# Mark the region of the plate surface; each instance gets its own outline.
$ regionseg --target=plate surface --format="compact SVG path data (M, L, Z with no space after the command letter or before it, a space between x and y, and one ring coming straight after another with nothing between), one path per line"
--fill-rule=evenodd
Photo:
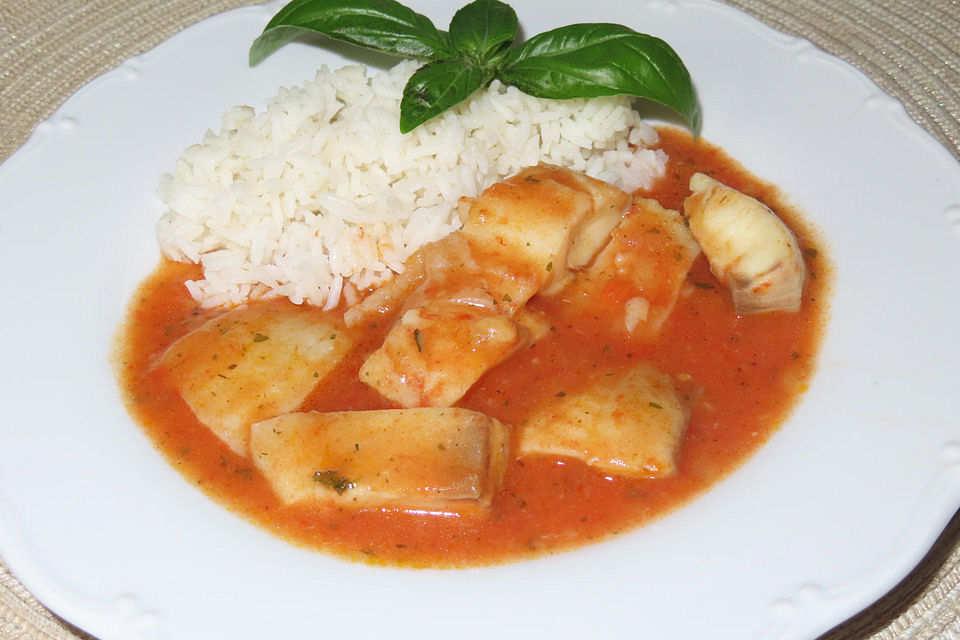
M0 170L0 267L7 276L0 327L4 342L0 366L0 553L24 584L59 615L103 639L288 638L349 633L365 637L489 637L494 634L570 637L625 636L728 639L811 639L881 596L916 564L960 504L960 403L955 385L960 346L954 327L960 311L960 166L891 99L852 67L725 6L700 0L592 4L557 0L546 13L531 0L513 2L528 35L569 22L616 21L670 41L690 68L705 110L705 134L759 175L783 187L822 230L836 262L836 286L824 352L812 388L784 428L743 467L700 499L658 522L612 541L546 559L478 570L422 571L370 568L290 546L217 506L185 481L158 455L121 406L107 353L129 296L159 258L151 230L161 208L152 194L160 175L233 104L262 105L279 84L301 84L321 64L341 64L337 53L300 44L286 46L254 70L246 67L246 48L281 4L237 10L204 21L91 83L69 100ZM456 8L439 0L410 3L444 26Z

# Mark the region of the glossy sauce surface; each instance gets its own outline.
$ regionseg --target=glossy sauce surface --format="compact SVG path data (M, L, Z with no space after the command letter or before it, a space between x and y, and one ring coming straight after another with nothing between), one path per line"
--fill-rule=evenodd
M291 542L370 562L414 566L478 566L561 551L632 529L689 501L739 465L780 426L804 390L814 366L826 313L830 271L823 248L795 212L783 206L775 188L752 176L718 149L676 130L663 129L660 145L670 156L666 176L642 196L656 198L666 208L680 209L691 173L701 171L768 204L792 228L804 250L809 275L801 312L738 317L724 288L714 279L703 256L696 260L680 300L654 344L636 344L609 330L602 309L617 300L600 301L592 315L572 311L560 300L532 299L529 305L550 315L551 335L486 373L456 406L477 410L511 425L521 425L532 409L574 389L596 367L622 367L640 359L651 359L672 376L693 410L682 448L677 476L653 480L612 477L573 460L530 457L512 461L489 517L333 507L283 506L248 459L237 455L200 424L172 386L150 365L168 345L216 313L201 310L188 294L182 282L200 276L199 266L164 262L138 289L119 339L118 358L121 385L131 413L165 457L190 481L228 508ZM359 381L357 372L365 357L380 345L387 326L369 326L352 333L356 348L309 396L300 409L327 411L391 408L395 406ZM256 304L292 304L284 300Z

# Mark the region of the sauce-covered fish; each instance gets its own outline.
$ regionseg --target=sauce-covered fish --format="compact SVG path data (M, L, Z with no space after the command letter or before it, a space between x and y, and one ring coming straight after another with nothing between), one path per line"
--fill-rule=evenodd
M463 229L422 249L416 262L423 275L400 309L399 316L380 349L371 354L360 370L360 379L387 398L403 406L452 406L488 370L495 366L531 340L533 326L517 317L533 294L561 287L569 280L570 270L584 267L609 238L609 234L622 215L630 196L615 188L572 171L550 166L532 167L503 182L495 184L469 205ZM374 308L395 296L377 296Z
M458 408L419 408L391 410L292 413L254 424L252 429L251 454L255 464L269 481L280 498L287 503L335 503L362 506L390 505L408 509L460 511L482 509L490 505L500 487L506 465L509 438L506 426L480 413Z
M251 423L297 409L309 393L345 355L351 347L351 341L331 314L305 307L301 308L282 302L236 308L212 319L167 347L154 366L162 368L201 423L209 428L236 453L246 456Z
M540 455L576 458L607 473L636 477L664 477L676 473L680 445L689 420L689 411L676 392L672 379L650 363L641 363L628 369L600 372L581 390L549 403L533 413L521 430L520 453L525 456Z
M736 310L741 313L759 313L773 311L799 311L806 274L803 258L796 238L787 226L767 207L758 201L701 173L695 173L690 180L691 196L684 201L684 210L690 229L707 258L713 273L730 291Z
M655 337L675 305L682 285L700 249L678 212L664 208L656 200L637 198L628 212L614 230L610 241L589 267L581 272L560 294L565 301L610 320L612 325L634 338L645 340Z

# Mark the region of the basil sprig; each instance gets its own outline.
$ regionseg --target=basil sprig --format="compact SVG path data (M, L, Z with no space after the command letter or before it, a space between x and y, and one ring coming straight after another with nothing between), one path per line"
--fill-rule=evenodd
M497 0L477 0L461 8L452 18L448 32L438 30L430 19L393 0L293 0L276 14L250 48L249 60L252 67L285 43L305 33L316 32L337 40L395 55L418 58L425 62L406 83L401 104L400 130L404 134L464 100L496 78L536 97L566 99L618 95L628 95L649 99L676 110L697 136L701 129L701 111L689 72L675 51L665 41L618 24L595 23L570 25L539 34L514 47L518 26L517 15L510 6Z

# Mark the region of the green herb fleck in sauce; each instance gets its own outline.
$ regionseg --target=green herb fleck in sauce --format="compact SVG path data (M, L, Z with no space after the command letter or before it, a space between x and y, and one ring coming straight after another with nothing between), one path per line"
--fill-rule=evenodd
M338 495L342 495L346 491L355 487L355 483L340 475L338 471L334 470L316 471L312 477L313 481L318 482L337 491Z

